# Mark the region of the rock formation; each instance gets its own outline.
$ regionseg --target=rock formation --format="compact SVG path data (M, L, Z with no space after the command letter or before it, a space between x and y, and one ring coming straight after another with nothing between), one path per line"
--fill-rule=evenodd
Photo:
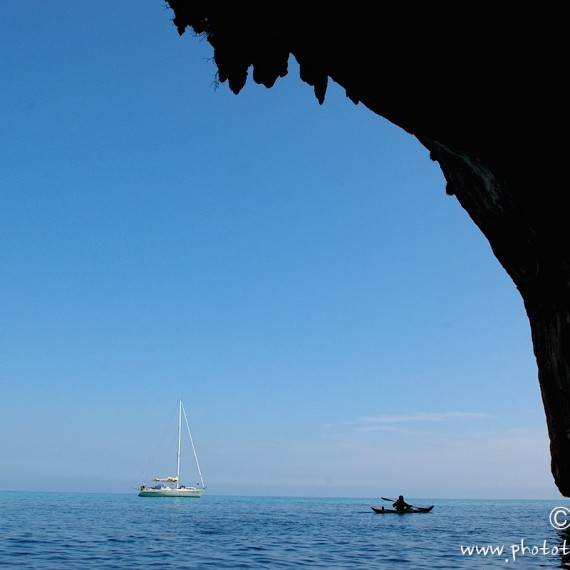
M205 38L212 45L219 83L226 83L237 96L251 73L254 81L269 88L287 73L290 55L299 63L300 79L312 86L318 103L324 103L329 80L345 89L347 97L407 131L426 147L445 175L447 193L454 196L488 240L495 256L519 290L528 316L550 442L551 468L556 486L565 497L570 495L570 229L561 177L559 140L554 131L561 127L563 86L562 14L530 6L500 12L476 5L439 6L351 4L320 7L282 3L251 5L168 0L178 33L189 31Z

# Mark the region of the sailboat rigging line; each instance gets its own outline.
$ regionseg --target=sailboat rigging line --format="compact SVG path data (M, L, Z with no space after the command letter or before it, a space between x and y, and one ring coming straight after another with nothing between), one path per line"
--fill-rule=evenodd
M200 480L201 485L205 488L204 482L196 451L188 420L185 409L180 399L180 403L185 422L190 441L194 456Z
M154 448L154 452L147 461L141 473L141 478L145 479L152 474L152 468L157 465L159 457L163 454L164 448L164 442L167 438L167 434L171 431L172 423L175 411L173 411L169 418L165 422L159 437Z

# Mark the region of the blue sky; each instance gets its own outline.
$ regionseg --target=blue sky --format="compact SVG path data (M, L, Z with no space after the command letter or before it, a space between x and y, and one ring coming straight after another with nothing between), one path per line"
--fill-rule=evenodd
M217 89L210 45L188 33L180 38L171 22L172 13L159 2L76 3L4 0L0 5L2 131L0 161L0 429L0 490L134 492L150 459L165 437L165 423L175 415L179 396L185 402L204 478L211 494L370 497L398 495L440 498L559 498L550 473L547 433L527 319L520 296L478 229L453 197L446 196L442 171L413 137L349 99L332 83L321 107L291 58L289 75L269 90L250 81L237 97L223 84Z

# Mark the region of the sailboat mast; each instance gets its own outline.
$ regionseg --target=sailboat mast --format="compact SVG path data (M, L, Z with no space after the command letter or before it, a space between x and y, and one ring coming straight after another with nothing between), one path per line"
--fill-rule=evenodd
M181 431L182 409L182 401L180 398L179 402L179 406L178 429L178 438L177 457L176 488L180 488L180 467L181 445Z

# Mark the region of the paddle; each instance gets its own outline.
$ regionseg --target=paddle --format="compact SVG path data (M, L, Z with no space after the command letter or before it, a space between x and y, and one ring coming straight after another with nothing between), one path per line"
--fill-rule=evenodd
M390 498L382 497L381 498L382 500L389 501L393 503L397 501L395 500ZM417 508L412 505L408 504L409 506L406 508Z
M434 507L416 507L413 505L411 505L407 508L413 509L417 509L419 511L427 512L431 511ZM389 502L394 503L396 502L394 499L390 499L387 497L379 497L384 501L391 501Z

